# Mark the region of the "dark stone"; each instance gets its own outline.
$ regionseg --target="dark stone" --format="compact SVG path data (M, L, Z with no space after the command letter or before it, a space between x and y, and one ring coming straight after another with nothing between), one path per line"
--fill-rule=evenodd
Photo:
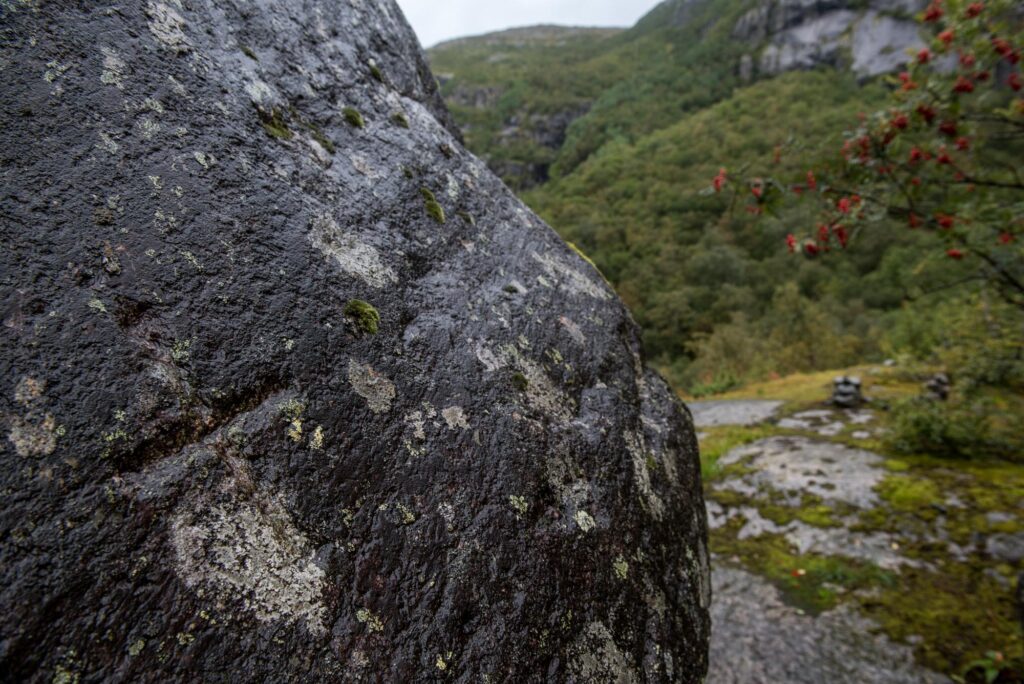
M481 681L700 681L706 672L709 592L704 509L692 421L663 381L644 367L637 326L598 273L565 245L462 146L411 31L393 1L172 0L72 2L0 1L0 214L3 345L0 403L3 512L0 521L0 679L7 681ZM345 308L356 299L380 313L377 334L367 334ZM425 210L421 187L430 190L449 219L442 225ZM347 110L357 111L365 127L349 125Z

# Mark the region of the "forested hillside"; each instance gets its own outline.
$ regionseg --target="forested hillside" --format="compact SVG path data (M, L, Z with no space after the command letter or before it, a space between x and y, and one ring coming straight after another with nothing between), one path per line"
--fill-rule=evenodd
M927 356L945 326L938 305L952 294L945 285L962 280L966 266L942 258L920 260L919 235L900 226L856 236L848 251L810 259L787 253L785 235L814 226L813 212L798 207L754 219L728 197L708 191L721 166L740 176L758 160L775 155L778 170L800 171L807 159L837 157L844 129L858 124L858 114L884 107L895 69L919 43L910 12L919 6L913 2L841 2L806 5L786 0L770 2L692 0L663 3L631 29L617 33L579 29L527 29L442 44L429 52L444 93L471 146L555 228L587 254L624 298L644 328L649 353L680 389L697 394L774 373L821 369L899 353Z

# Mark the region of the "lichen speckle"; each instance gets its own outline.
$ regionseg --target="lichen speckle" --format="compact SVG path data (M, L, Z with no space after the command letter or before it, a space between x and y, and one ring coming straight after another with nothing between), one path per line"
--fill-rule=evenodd
M355 299L348 302L344 308L344 314L352 320L361 331L371 334L375 334L378 332L381 319L378 310L366 301Z
M574 516L574 520L581 531L587 533L596 527L596 520L587 512L579 509Z
M376 414L390 412L392 402L396 395L395 385L391 381L368 365L363 365L350 358L348 369L348 379L355 392L366 400L371 411Z
M324 439L324 432L322 426L317 426L310 437L309 444L310 449L315 451L323 449Z
M26 375L16 386L14 394L15 401L26 409L24 414L10 416L8 420L9 424L8 440L14 447L17 454L23 457L37 457L49 455L56 449L58 439L64 432L63 427L58 427L55 418L52 413L45 411L45 382Z
M384 627L383 623L380 618L367 608L359 608L356 613L356 619L361 623L365 624L370 632L374 632L378 633L383 631Z
M518 495L509 495L509 501L510 505L516 512L518 517L526 514L529 508L529 504L525 497Z
M613 568L616 576L621 580L627 579L629 569L629 565L623 556L619 555L613 562Z
M446 423L450 429L454 429L459 428L464 429L468 429L469 425L463 409L458 406L452 406L442 410L442 415Z
M571 294L588 296L602 300L610 299L613 295L608 288L595 282L568 264L553 253L541 254L535 252L530 255L543 267L549 277Z
M189 47L188 40L183 30L185 26L185 21L179 13L165 4L151 1L147 4L146 14L149 19L148 26L151 32L158 42L178 53L188 52Z

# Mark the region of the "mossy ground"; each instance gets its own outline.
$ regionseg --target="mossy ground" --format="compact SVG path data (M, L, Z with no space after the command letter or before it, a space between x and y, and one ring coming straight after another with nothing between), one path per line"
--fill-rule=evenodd
M844 523L857 533L885 532L897 538L900 554L921 564L896 571L883 570L871 563L815 554L799 554L783 536L768 534L739 541L738 533L745 521L738 515L710 533L711 549L719 563L735 563L772 580L790 603L808 612L818 612L849 601L877 623L891 639L915 644L915 656L922 665L958 677L969 663L995 650L1010 660L1024 656L1024 645L1013 596L1017 573L1023 569L987 556L984 541L991 534L1020 532L1024 527L1021 505L1024 500L1024 467L1001 461L960 461L923 455L887 453L883 439L852 440L849 428L833 438L763 424L749 427L702 428L701 455L707 498L728 507L754 507L765 518L782 525L796 519L821 528ZM742 475L750 466L742 462L720 468L719 457L736 447L778 434L800 434L868 449L887 457L881 466L888 474L876 488L881 503L872 510L838 509L807 495L799 507L784 506L768 491L751 497L713 487L722 480ZM773 399L785 401L779 417L825 404L836 374L858 374L864 380L866 394L876 400L875 408L883 409L885 401L920 392L918 383L891 369L863 367L823 373L804 374L768 381L714 398L741 399ZM876 409L875 432L884 431L888 414ZM952 554L950 542L966 552L962 561Z

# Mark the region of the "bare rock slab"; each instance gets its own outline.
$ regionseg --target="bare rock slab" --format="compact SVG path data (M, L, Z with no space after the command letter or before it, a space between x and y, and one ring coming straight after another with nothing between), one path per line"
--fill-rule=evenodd
M695 425L700 428L734 425L746 426L764 422L772 418L783 402L767 400L723 400L721 401L704 401L690 402L688 406L693 416Z

